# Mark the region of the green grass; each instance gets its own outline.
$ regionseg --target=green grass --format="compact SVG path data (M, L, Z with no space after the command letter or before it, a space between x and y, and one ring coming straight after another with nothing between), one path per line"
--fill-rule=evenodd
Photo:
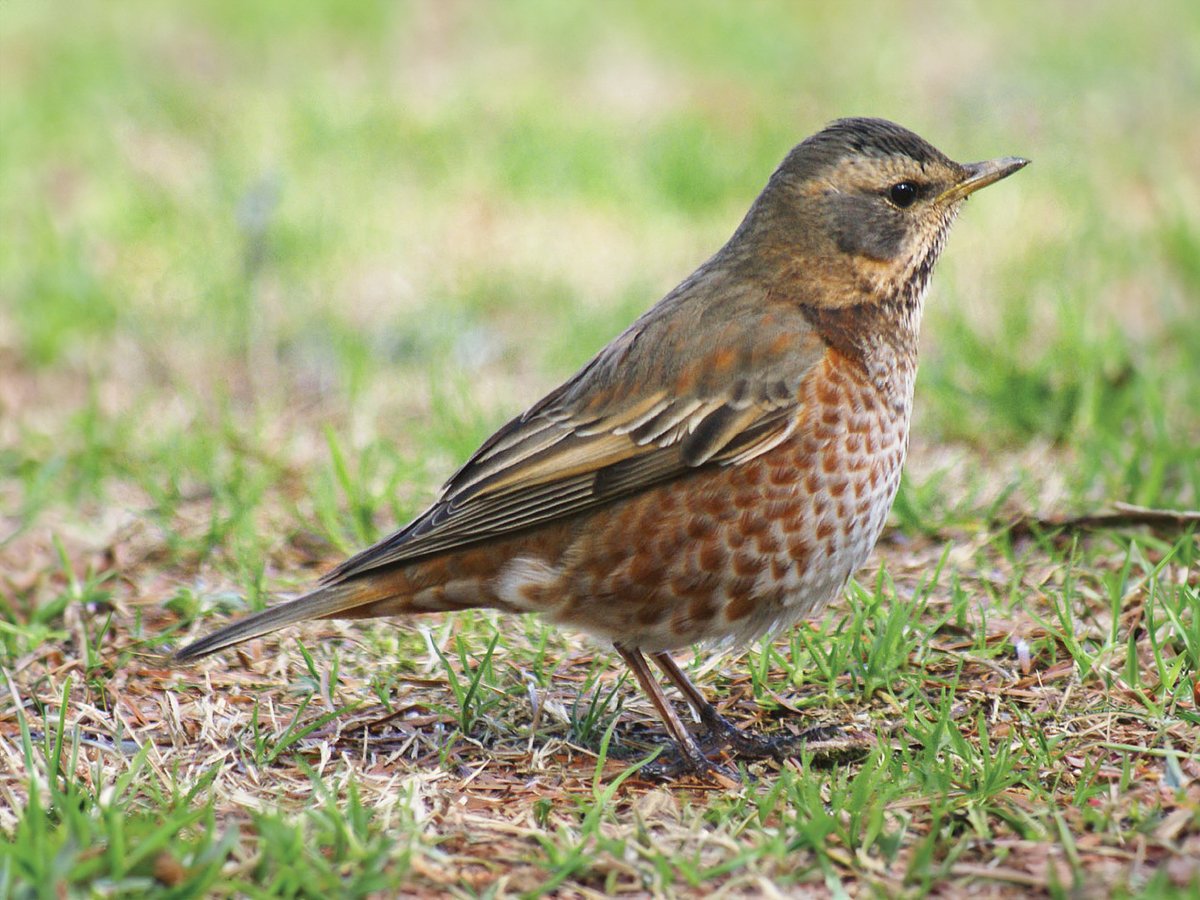
M937 894L1191 896L1200 888L1200 553L1195 529L1052 527L1049 522L1126 503L1166 509L1200 509L1200 194L1191 111L1200 107L1200 22L1185 0L1145 8L878 4L861 11L807 4L511 3L498 10L440 4L75 4L69 22L48 4L0 3L0 874L0 896L258 896L700 894L778 889L844 896ZM824 616L734 657L701 651L687 670L734 722L784 732L830 722L875 740L862 759L752 765L740 792L659 785L638 767L661 746L662 726L609 653L538 622L471 613L398 625L311 624L177 672L156 655L224 619L306 588L330 564L409 519L490 431L560 381L718 246L789 147L829 118L878 114L906 123L960 160L1021 153L1035 164L967 204L936 275L927 310L913 447L893 519L871 564Z

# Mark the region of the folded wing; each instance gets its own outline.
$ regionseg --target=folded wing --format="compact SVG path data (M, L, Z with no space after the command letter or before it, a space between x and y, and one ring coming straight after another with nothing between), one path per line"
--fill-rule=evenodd
M573 516L704 467L744 463L790 437L799 419L800 385L827 348L798 309L746 288L725 299L722 316L705 315L711 300L701 307L701 277L720 277L702 270L626 330L568 382L495 433L448 481L434 505L409 525L342 564L326 576L325 583L337 583L381 567L399 565Z

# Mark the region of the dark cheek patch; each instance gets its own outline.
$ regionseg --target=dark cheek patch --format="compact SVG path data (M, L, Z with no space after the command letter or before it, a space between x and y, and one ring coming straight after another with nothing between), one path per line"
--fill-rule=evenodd
M903 247L907 229L904 217L897 211L885 206L878 197L865 195L835 194L831 198L832 233L840 250L846 254L861 255L880 260L893 258L899 255Z

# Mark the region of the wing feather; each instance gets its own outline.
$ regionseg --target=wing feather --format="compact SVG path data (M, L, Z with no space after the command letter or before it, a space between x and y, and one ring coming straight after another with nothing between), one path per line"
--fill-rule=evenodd
M792 434L800 417L801 384L827 348L799 311L770 304L770 298L754 292L732 297L733 321L708 321L692 292L699 285L695 276L635 323L563 386L497 431L447 482L435 503L412 523L337 567L323 580L335 583L384 566L404 564L439 553L506 536L588 511L706 466L742 464L780 444ZM688 356L687 349L696 346L709 348L705 354Z

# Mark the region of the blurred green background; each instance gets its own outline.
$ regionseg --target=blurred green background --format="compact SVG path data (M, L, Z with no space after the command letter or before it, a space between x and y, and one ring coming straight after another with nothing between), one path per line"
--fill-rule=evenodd
M1160 507L1200 508L1200 3L1148 2L0 2L0 896L7 887L141 896L393 894L412 883L455 887L463 897L515 890L978 892L983 875L1022 891L1118 894L1159 868L1146 897L1172 877L1182 886L1196 838L1185 736L1194 732L1195 534L1020 539L1005 527L1012 518L1090 512L1119 500ZM310 587L316 572L413 515L489 431L557 384L724 242L785 152L828 121L846 115L887 116L913 129L959 161L1020 154L1034 161L1019 175L974 197L960 216L931 288L910 458L876 561L822 621L752 650L749 661L701 656L700 683L775 727L777 705L883 725L902 709L908 742L888 745L858 765L787 768L734 794L630 790L596 769L598 736L625 703L623 735L638 712L633 686L619 682L604 653L534 620L438 619L438 643L413 627L306 631L215 662L208 669L170 670L155 653L271 596ZM350 708L433 711L422 726L390 722L369 754L329 749L324 723ZM422 756L394 761L393 724ZM527 693L541 691L569 712L553 721ZM484 880L458 884L463 860Z
M957 226L930 297L913 468L898 509L902 524L919 527L940 515L975 515L998 497L1049 512L1119 500L1171 506L1198 505L1200 424L1200 14L1195 2L1097 3L556 3L48 3L7 0L0 8L0 497L8 543L40 521L88 523L114 506L152 513L171 540L195 539L179 519L186 498L210 491L217 509L198 549L226 546L226 531L296 475L293 509L266 518L286 531L319 520L335 544L349 546L416 507L483 434L558 382L721 244L786 150L832 118L860 113L897 119L960 160L1020 153L1035 161L1021 176L972 201ZM948 499L928 486L965 465L977 484ZM951 459L920 447L966 448Z

